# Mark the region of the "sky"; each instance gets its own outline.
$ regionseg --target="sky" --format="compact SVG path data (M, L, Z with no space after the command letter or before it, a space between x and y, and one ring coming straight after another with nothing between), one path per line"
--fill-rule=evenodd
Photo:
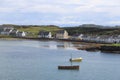
M9 24L26 25L50 25L67 26L75 26L85 24L89 24L106 25L120 25L120 0L0 0L0 24Z

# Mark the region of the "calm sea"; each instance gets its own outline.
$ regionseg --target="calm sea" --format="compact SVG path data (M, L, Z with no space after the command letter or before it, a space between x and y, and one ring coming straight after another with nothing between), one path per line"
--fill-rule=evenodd
M83 45L77 44L73 44L69 42L65 42L45 41L29 41L25 40L11 41L6 41L0 40L0 80L119 80L120 78L120 54L116 54L96 52L90 52L79 50L78 50L73 46L81 46ZM59 65L70 65L69 59L71 55L71 53L73 57L82 57L83 59L83 61L79 63L73 63L73 65L80 65L80 70L58 70L57 67Z

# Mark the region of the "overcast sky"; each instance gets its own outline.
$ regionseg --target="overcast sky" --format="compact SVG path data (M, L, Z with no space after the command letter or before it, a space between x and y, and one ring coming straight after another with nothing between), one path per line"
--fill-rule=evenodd
M0 24L12 24L37 25L62 25L66 26L86 24L91 24L108 25L120 25L120 0L0 0Z

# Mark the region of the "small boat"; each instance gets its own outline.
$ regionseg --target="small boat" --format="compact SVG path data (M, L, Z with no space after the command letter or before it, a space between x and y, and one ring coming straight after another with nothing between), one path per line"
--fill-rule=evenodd
M58 66L58 69L67 70L79 70L79 65L76 65L72 66Z
M82 57L78 57L80 58L70 58L70 61L73 62L81 62L82 61Z

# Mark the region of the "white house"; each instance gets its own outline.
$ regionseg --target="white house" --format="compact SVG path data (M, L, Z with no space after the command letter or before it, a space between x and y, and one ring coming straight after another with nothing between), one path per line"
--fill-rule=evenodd
M82 39L84 35L82 34L81 34L77 37L80 39Z
M75 34L71 36L70 39L75 40L82 40L83 34Z
M47 31L40 31L38 34L38 38L52 38L52 33Z
M22 31L20 31L17 33L17 37L25 37L26 36L26 32Z
M2 25L0 27L0 34L5 35L9 35L11 33L14 28L15 27L10 26Z
M14 29L6 29L2 31L1 34L4 35L9 35L12 31Z
M65 30L59 30L58 32L57 30L56 37L58 39L68 39L68 32Z
M16 37L18 32L20 32L16 29L12 30L12 32L8 35L14 36L12 37Z

